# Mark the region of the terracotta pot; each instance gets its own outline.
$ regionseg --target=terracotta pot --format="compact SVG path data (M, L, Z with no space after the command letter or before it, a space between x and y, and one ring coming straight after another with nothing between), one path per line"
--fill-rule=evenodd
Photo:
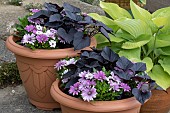
M143 105L142 105L140 113L168 113L170 109L170 88L166 91L169 93L167 93L163 91L158 90L154 90L152 91L152 95L150 99Z
M30 49L17 44L14 42L18 39L15 37L11 36L7 38L6 44L7 48L15 54L16 58L17 65L20 73L20 76L21 78L26 91L30 102L38 108L40 109L47 110L51 110L55 108L59 108L60 107L59 103L55 102L51 96L50 93L50 88L52 84L56 79L56 72L54 68L54 64L61 59L67 57L74 57L79 55L77 54L81 51L74 51L73 48L62 49L50 50L41 50L43 49L32 50ZM93 38L92 37L91 46L96 46L96 40ZM84 49L88 49L90 48L86 48Z
M58 86L59 84L59 80L57 80L52 84L51 91L50 91L53 98L60 103L62 111L62 113L139 113L141 105L134 97L127 99L120 100L114 101L102 101L86 102L80 99L72 97L64 93L60 90Z

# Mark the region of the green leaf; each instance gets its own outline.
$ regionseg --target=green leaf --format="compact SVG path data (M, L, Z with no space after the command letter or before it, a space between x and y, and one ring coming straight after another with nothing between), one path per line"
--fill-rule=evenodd
M157 56L160 55L170 56L170 46L162 48L159 48L154 51Z
M148 72L153 68L153 63L151 58L150 57L146 57L141 61L145 63L146 63L147 70L145 71Z
M112 31L117 31L119 27L113 22L115 21L105 16L102 16L96 13L89 13L88 15L96 20L103 22L105 25L112 29L114 30Z
M163 60L159 60L159 62L163 68L165 72L166 71L170 76L170 57L165 57Z
M124 30L123 29L119 29L116 33L115 36L118 37L119 37L125 40L131 41L136 38Z
M170 46L170 34L160 34L156 36L156 46L155 44L156 48L162 47L165 47Z
M138 19L130 19L126 18L123 18L115 20L115 23L122 29L126 31L136 38L141 35L143 34L147 34L151 35L152 34L151 30L147 24L143 21Z
M129 12L126 10L120 7L116 4L112 3L108 3L100 1L100 7L114 19L117 19L123 17L132 18Z
M141 35L138 37L132 42L128 41L130 42L126 42L122 44L122 48L127 49L131 49L138 48L146 44L150 41L152 36L150 35L143 34L145 35Z
M154 65L153 69L151 69L153 70L148 73L151 78L156 81L156 83L160 86L165 90L170 87L170 75L164 71L162 67L159 65Z
M152 15L146 10L140 7L133 2L133 0L130 0L130 5L133 15L135 19L147 20L151 20L152 19Z
M163 17L165 17L170 15L170 7L164 7L166 8L162 8L157 10L152 14L152 18Z
M137 5L131 0L130 1L130 5L134 18L137 19L143 20L150 28L153 33L155 33L157 29L157 27L153 22L151 19L152 19L152 15L146 10L142 8Z
M164 33L169 33L170 31L170 16L165 16L167 17L159 17L152 19L155 24L159 27L163 27L162 26L164 27L159 31L162 31Z
M135 60L136 62L136 59L140 59L141 49L142 48L135 48L137 49L126 50L122 50L118 53L120 56L124 56L129 59L133 61Z

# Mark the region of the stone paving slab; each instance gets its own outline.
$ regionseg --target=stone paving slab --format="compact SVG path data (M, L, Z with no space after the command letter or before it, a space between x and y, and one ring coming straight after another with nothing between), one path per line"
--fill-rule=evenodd
M16 87L9 87L2 89L0 89L0 113L61 113L60 109L57 109L53 111L45 111L37 109L37 108L29 103L25 90L22 85L20 85Z

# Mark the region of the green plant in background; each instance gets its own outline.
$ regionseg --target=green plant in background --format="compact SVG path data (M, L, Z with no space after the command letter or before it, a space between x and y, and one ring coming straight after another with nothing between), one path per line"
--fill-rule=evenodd
M22 0L9 0L8 3L8 4L12 5L21 6L22 4Z
M111 48L121 56L124 56L136 62L137 61L141 61L146 63L147 67L147 71L151 78L155 80L159 85L165 89L167 89L170 85L170 30L170 7L160 9L156 11L152 14L137 5L131 0L130 2L130 6L132 11L133 16L127 11L124 9L119 7L117 4L111 3L100 2L100 5L103 10L108 14L109 14L111 18L106 18L108 17L97 15L99 14L94 13L88 14L92 17L97 20L101 21L109 27L113 29L114 31L114 35L110 34L108 35L112 38L110 40L112 41ZM102 39L102 35L97 35L98 47L98 48L102 48L106 45L110 45L108 41L104 39Z
M16 63L11 63L5 62L1 64L0 65L0 88L2 88L7 85L16 84L20 84L21 82L21 80L19 76L19 73Z
M23 7L27 10L34 9L42 9L43 5L39 3L34 4L36 3L30 3L26 5Z

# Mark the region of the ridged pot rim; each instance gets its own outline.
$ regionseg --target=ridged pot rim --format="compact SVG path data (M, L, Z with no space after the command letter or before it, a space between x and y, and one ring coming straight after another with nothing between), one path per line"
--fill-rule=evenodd
M64 93L60 90L58 86L59 85L59 81L58 79L52 84L51 89L50 91L53 98L55 100L61 104L62 105L75 109L87 111L100 112L104 112L121 111L128 110L138 107L142 106L140 105L142 104L138 102L135 98L136 97L132 97L127 99L112 101L98 101L86 102L80 99L76 98L75 98Z
M9 36L6 41L6 47L12 52L17 55L18 55L31 58L46 59L59 59L67 57L71 57L78 56L78 55L80 52L80 50L78 50L74 51L74 48L57 49L53 50L49 50L41 49L31 50L31 49L20 45L16 43L15 42L16 37L12 36ZM90 46L83 49L84 50L90 49L90 47L94 47L95 45L95 48L97 43L94 37L91 38L91 42Z

